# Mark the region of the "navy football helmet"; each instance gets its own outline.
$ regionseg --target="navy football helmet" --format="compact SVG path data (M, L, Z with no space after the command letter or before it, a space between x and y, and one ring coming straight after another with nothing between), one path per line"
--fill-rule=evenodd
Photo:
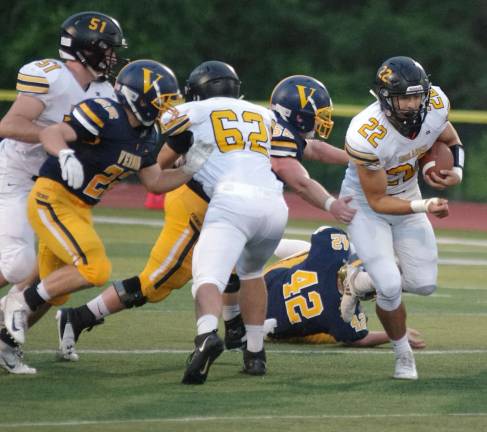
M431 84L427 75L422 66L410 57L399 56L390 58L383 63L378 70L375 80L375 91L381 106L382 110L394 126L402 135L412 137L416 136L420 130L428 111ZM421 104L417 110L399 111L398 96L408 96L411 95L421 95Z
M113 78L114 68L117 64L126 64L127 60L118 58L114 50L118 48L126 48L127 46L120 24L113 18L107 15L97 12L82 12L69 17L61 26L59 53L61 59L78 61L87 67L91 68L96 75L103 79Z
M223 62L213 60L204 62L195 68L189 75L185 88L185 97L186 101L193 101L202 100L214 97L223 97L238 98L240 95L240 87L241 83L237 74L232 66Z
M304 134L315 132L323 139L327 139L332 130L334 122L330 118L333 110L331 98L325 86L319 81L312 77L301 75L295 75L286 78L277 84L272 93L270 103L274 113L296 128Z
M172 70L166 66L153 60L138 60L129 63L122 69L117 77L114 88L120 102L129 108L140 122L147 127L153 125L156 119L166 111L177 113L176 109L172 106L181 101L181 96L177 79Z

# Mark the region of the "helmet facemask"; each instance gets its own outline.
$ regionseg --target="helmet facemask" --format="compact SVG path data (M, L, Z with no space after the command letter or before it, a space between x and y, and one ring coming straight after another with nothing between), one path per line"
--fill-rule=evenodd
M422 85L412 86L407 89L406 93L394 94L385 89L379 90L379 99L384 112L389 120L402 135L409 137L415 137L419 132L427 114L429 103L429 84L426 91ZM417 109L412 109L401 110L399 98L402 96L409 96L412 95L421 95L420 105Z
M331 105L317 110L315 116L315 131L318 136L323 139L327 139L330 135L333 128L334 123L332 120L332 111L333 109Z

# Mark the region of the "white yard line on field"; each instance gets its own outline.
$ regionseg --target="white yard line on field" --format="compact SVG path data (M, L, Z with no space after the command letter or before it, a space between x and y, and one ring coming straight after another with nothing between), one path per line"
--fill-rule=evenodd
M393 351L386 349L372 349L368 348L360 349L328 349L311 349L307 350L297 349L282 350L276 349L266 349L266 353L277 354L316 354L320 355L339 354L358 354L365 355L369 354L378 355L392 355ZM124 355L128 354L139 355L168 354L188 354L192 350L176 349L133 349L129 350L119 349L87 349L76 351L80 354L115 355ZM487 354L487 349L476 349L450 350L427 350L415 351L415 355L454 355ZM25 351L29 354L56 354L57 350L46 349L41 350L31 350Z
M101 425L124 424L145 424L168 423L198 423L221 422L229 422L235 425L235 422L247 421L286 420L298 420L302 421L309 420L332 419L338 420L342 419L346 420L361 419L365 420L370 419L415 418L430 418L439 417L443 419L447 417L486 417L487 413L482 412L478 413L460 413L409 413L369 414L329 415L325 414L319 415L260 415L254 416L250 415L240 416L214 416L200 417L196 416L171 418L153 418L131 419L95 420L81 420L57 421L14 423L0 423L0 429L7 428L34 427L61 427L78 426Z
M94 221L99 224L133 225L156 227L162 228L164 222L160 219L148 218L133 218L125 217L103 216L95 216ZM487 240L477 240L460 238L444 237L439 237L437 240L438 244L443 245L457 245L466 246L487 247ZM487 260L477 259L449 258L439 258L439 264L442 265L476 266L487 266ZM285 233L289 235L310 235L313 230L301 228L293 228L291 227L286 229Z

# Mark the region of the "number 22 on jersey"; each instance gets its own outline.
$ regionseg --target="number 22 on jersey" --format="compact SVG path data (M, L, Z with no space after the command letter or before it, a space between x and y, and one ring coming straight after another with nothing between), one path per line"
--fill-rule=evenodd
M285 301L286 310L290 323L300 323L303 317L309 319L319 315L323 312L323 304L318 291L312 290L302 294L301 290L318 284L318 277L316 272L302 270L298 270L292 274L290 283L283 284L283 294Z
M241 113L241 118L232 110L220 110L211 112L211 118L213 130L218 148L223 153L246 149L246 142L250 143L249 150L263 154L269 158L269 134L264 122L263 116L258 113L249 111L245 111ZM243 140L245 131L251 125L256 125L258 129L249 133L247 139Z

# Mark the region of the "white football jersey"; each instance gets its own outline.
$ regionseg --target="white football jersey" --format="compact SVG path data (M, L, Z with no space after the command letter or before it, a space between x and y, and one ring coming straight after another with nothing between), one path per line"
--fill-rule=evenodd
M177 135L187 130L192 131L194 142L212 143L214 150L202 168L194 175L194 179L203 185L204 191L211 198L217 184L227 182L240 183L276 190L282 190L282 183L278 181L271 168L270 157L272 130L275 118L270 110L258 105L242 100L224 97L216 97L201 101L190 102L177 106L178 116L174 119L168 112L163 116L162 123L170 135Z
M387 174L388 185L387 190L387 195L406 195L417 190L418 159L432 146L447 125L449 109L449 99L439 87L433 86L431 90L431 97L428 112L417 137L410 139L400 134L389 121L381 109L378 101L369 106L353 118L347 131L345 148L351 159L346 172L342 187L344 191L353 191L354 194L363 195L356 168L357 164L365 166L372 170L384 169Z
M45 108L35 123L41 126L46 126L63 121L65 115L69 115L74 106L85 99L99 97L116 98L112 85L107 82L92 82L85 91L62 61L53 59L47 59L29 63L21 68L18 75L16 88L18 92L38 99L44 104ZM36 175L46 156L41 144L32 144L6 138L0 144L3 148L2 157L6 157L12 161L8 164L14 164L17 169L21 169L31 176Z

